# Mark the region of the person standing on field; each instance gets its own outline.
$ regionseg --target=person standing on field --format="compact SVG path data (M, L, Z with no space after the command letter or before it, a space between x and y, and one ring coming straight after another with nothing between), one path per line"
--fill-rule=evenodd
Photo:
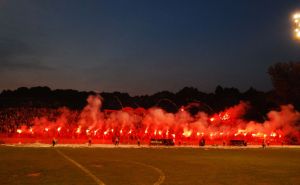
M53 138L52 143L53 148L55 146L57 141L55 140L57 139Z

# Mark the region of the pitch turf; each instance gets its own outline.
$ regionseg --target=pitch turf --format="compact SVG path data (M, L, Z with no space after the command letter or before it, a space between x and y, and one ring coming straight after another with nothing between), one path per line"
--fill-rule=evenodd
M218 149L174 148L61 148L44 148L0 147L0 185L6 184L13 185L21 184L48 185L91 185L102 182L108 185L125 185L158 184L191 185L200 184L211 185L226 184L230 185L235 184L275 185L280 184L293 185L300 184L300 149Z

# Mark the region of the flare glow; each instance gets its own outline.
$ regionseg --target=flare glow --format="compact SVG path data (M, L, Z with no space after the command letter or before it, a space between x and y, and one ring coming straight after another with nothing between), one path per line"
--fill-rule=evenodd
M88 104L82 111L78 113L77 119L69 119L68 116L75 114L71 110L61 109L59 114L56 119L48 119L47 116L35 118L31 127L22 126L16 130L16 138L35 138L38 140L56 138L62 142L66 139L74 143L80 140L86 140L91 137L95 143L111 143L114 138L118 137L121 143L135 143L138 138L143 143L148 143L151 138L165 138L174 139L175 144L198 144L200 139L205 138L207 144L215 144L227 142L232 139L242 139L248 142L248 144L261 144L262 140L267 140L272 144L280 144L290 137L295 138L300 138L299 129L300 113L295 111L292 105L283 105L280 110L272 111L267 114L266 122L260 123L253 121L247 121L242 118L249 106L248 104L244 102L220 112L211 115L201 112L193 116L188 111L179 109L178 113L169 113L159 108L154 107L149 109L145 109L139 108L135 109L131 108L125 108L121 110L111 111L100 111L101 105L101 98L98 96L90 96L87 100Z

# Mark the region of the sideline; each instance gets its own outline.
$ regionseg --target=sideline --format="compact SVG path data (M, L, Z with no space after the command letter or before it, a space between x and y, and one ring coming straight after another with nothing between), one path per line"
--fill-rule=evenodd
M72 163L84 172L89 176L99 185L105 185L105 183L104 183L97 177L93 174L87 169L77 162L66 155L58 149L55 149L58 154L59 154L67 160Z
M216 146L211 145L207 145L203 147L199 147L198 145L194 145L168 146L155 146L143 145L139 146L135 145L131 145L123 144L116 146L113 144L92 144L92 146L88 146L88 144L59 144L54 147L56 148L126 148L139 149L143 148L156 149L165 149L163 148L172 149L192 148L197 149L258 149L263 147L260 145L237 146L224 146L220 145ZM21 144L17 143L13 143L9 144L0 144L0 148L1 146L14 147L20 147L43 148L41 147L49 148L51 145L47 143L25 143ZM300 149L300 145L271 145L266 148L273 149Z

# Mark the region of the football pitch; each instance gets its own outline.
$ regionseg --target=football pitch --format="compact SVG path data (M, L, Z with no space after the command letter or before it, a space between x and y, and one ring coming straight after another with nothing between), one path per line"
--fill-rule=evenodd
M0 184L19 185L25 185L29 184L38 185L93 185L97 184L114 185L146 185L150 184L181 185L193 185L197 184L210 185L215 185L222 184L229 185L236 184L277 185L281 184L292 185L300 184L300 149L292 148L222 149L180 148L102 148L88 147L82 148L60 147L43 147L39 148L23 147L14 147L0 146Z

